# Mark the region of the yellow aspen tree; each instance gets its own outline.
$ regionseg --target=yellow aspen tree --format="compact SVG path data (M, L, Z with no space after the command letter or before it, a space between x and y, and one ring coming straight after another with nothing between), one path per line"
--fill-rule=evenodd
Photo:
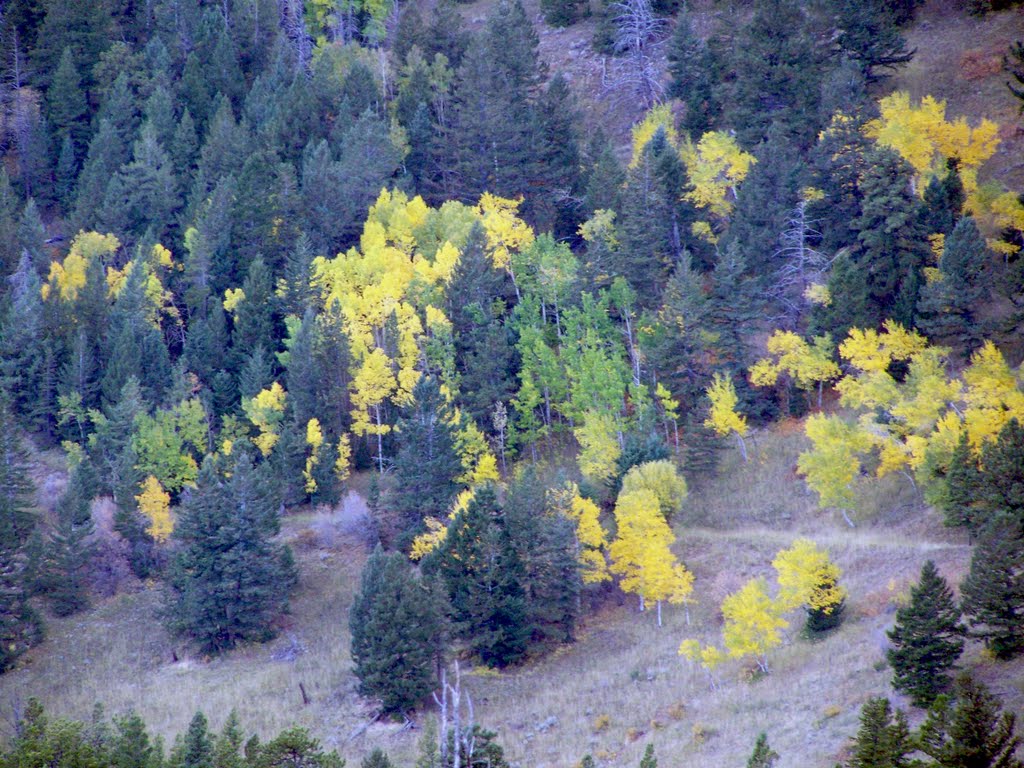
M805 478L808 486L819 494L819 506L824 507L835 507L841 510L845 520L852 527L853 523L846 511L853 508L854 498L852 485L860 472L862 456L869 451L875 442L857 426L848 424L840 417L821 414L813 414L808 417L805 427L805 433L812 443L813 449L800 454L798 458L798 470Z
M670 104L666 103L652 108L647 112L642 120L634 125L631 130L632 140L632 156L629 168L634 168L638 166L644 150L658 131L662 131L669 145L674 149L679 150L679 137L675 125Z
M828 613L838 607L846 597L846 590L838 583L842 570L830 560L828 552L807 538L798 538L789 548L779 552L772 563L777 575L779 591L776 601L781 612L786 612L802 606Z
M312 418L307 422L305 440L308 450L303 473L304 481L304 489L307 494L312 494L316 492L318 487L314 475L314 471L319 461L319 452L324 443L324 439L319 419Z
M727 654L715 645L702 645L697 639L686 639L681 642L677 653L688 660L701 666L707 673L709 684L712 689L717 689L717 680L714 675L714 670L728 658Z
M662 412L666 421L666 440L673 440L676 454L679 450L679 441L678 422L680 415L679 404L668 389L658 382L655 388L655 395L662 409ZM668 424L671 424L674 433L670 436L668 433Z
M243 410L250 421L260 432L252 441L264 457L269 456L279 437L279 429L284 416L286 393L283 387L276 381L270 387L261 391L251 398L243 402Z
M744 416L736 411L738 399L732 380L716 372L711 385L706 391L710 404L709 417L704 421L705 426L714 430L718 435L725 436L732 432L736 434L744 461L749 461L743 437L747 431L747 424Z
M592 410L586 412L583 418L583 423L574 429L574 434L580 446L577 462L581 473L588 480L595 483L605 482L614 476L622 447L618 438L619 430L615 418L609 414Z
M547 494L547 505L549 509L568 518L575 524L577 557L580 567L583 584L596 584L610 579L604 552L608 545L606 532L600 523L600 510L594 502L581 496L577 484L570 482L564 486L549 490Z
M628 470L622 480L621 494L628 494L636 491L647 490L653 492L658 500L659 509L666 521L670 521L673 515L680 511L687 494L687 484L674 462L667 460L658 460L635 465Z
M75 301L80 290L85 287L88 268L94 260L113 256L121 246L120 240L112 234L105 235L95 232L79 232L72 241L69 251L62 262L52 261L47 281L40 289L44 300L54 296L65 302Z
M755 363L750 370L750 381L759 386L773 386L781 374L787 374L800 389L807 391L817 388L819 409L822 404L822 393L824 384L839 377L841 372L832 357L834 346L830 337L826 336L815 337L810 344L795 333L788 331L775 331L767 341L767 350L770 356Z
M344 486L351 474L351 458L352 452L350 436L347 433L340 436L337 447L337 457L333 467L335 476L340 486Z
M946 102L927 95L916 105L912 104L908 93L897 91L881 99L879 103L880 117L865 124L864 133L880 144L895 149L918 173L917 193L922 194L931 178L945 172L947 159L958 158L959 170L967 197L967 209L981 214L978 197L977 168L994 154L999 144L998 124L983 118L976 127L971 128L964 117L946 121Z
M140 511L148 520L147 532L156 541L162 543L168 539L173 530L173 520L170 510L170 497L155 476L149 474L143 482L141 492L135 497Z
M397 385L388 357L381 349L376 349L364 359L352 382L353 432L359 435L375 435L377 439L377 451L378 471L383 475L383 436L391 431L391 426L384 421L383 410L386 400L396 391Z
M782 640L780 632L788 626L788 622L781 616L780 606L769 596L766 581L762 576L749 581L738 591L729 595L723 600L721 608L724 619L723 640L728 655L733 658L753 657L762 671L768 674L767 652L781 644Z
M610 572L621 577L620 586L626 592L639 595L641 611L650 600L656 603L659 627L661 625L661 602L667 600L673 603L683 603L693 590L692 574L679 564L670 549L675 537L660 511L658 499L654 492L644 489L632 493L620 495L616 504L617 537L608 548L612 561Z
M423 519L427 530L415 538L410 549L410 559L418 561L444 543L447 537L449 527L468 507L475 497L475 491L472 487L458 494L445 521L429 516Z
M680 155L686 167L691 189L683 195L686 199L720 219L727 219L732 210L738 187L756 161L753 155L742 150L732 135L723 131L706 132L695 145L687 139L680 147Z

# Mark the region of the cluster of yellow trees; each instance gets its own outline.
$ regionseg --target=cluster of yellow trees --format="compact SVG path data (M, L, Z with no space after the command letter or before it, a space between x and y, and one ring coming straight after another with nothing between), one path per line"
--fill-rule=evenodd
M847 593L838 582L842 571L830 560L827 552L808 539L796 539L791 547L778 553L772 564L776 572L777 588L774 598L770 593L767 580L763 577L753 578L723 600L721 607L724 620L722 635L724 649L714 645L702 645L695 639L684 640L679 647L680 655L699 664L710 672L728 658L752 658L763 672L768 673L767 653L782 643L782 632L790 625L785 615L800 607L830 613L838 608Z

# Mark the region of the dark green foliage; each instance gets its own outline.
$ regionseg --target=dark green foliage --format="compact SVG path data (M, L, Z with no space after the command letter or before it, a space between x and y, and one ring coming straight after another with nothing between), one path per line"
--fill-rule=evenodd
M915 749L910 733L905 713L901 710L892 710L889 700L884 697L873 697L862 706L860 717L860 727L854 741L853 752L849 764L850 768L904 768L909 765L908 757Z
M513 545L512 536L493 489L487 486L477 489L474 498L450 526L447 538L439 555L439 571L447 587L459 635L466 638L472 650L485 664L501 667L521 661L526 655L531 628L527 621L528 611L524 590L525 569Z
M1016 733L1016 714L1000 710L1001 702L984 686L965 673L956 680L952 698L944 695L936 700L919 732L917 740L919 749L934 760L937 768L1020 768L1023 762L1014 755L1022 740Z
M379 748L375 748L361 763L360 768L395 768L385 752Z
M253 749L251 755L247 744L246 752L251 768L344 768L344 762L335 752L325 753L318 740L310 736L304 728L294 727L283 732L266 744Z
M584 194L584 212L589 215L598 210L619 210L621 190L625 183L625 172L615 153L614 148L604 131L599 128L593 132L588 143L585 160L586 170L586 182Z
M31 422L36 422L31 416L37 411L45 367L44 308L40 296L41 283L27 253L22 258L17 271L9 279L10 291L7 297L9 303L0 328L0 385L17 413Z
M982 451L983 483L981 493L981 512L988 512L987 519L992 519L1001 513L1018 523L1024 524L1024 439L1024 425L1014 417L1002 428L994 442L986 443Z
M687 107L682 120L682 126L695 141L705 132L714 128L721 112L721 107L714 88L716 63L708 46L694 34L689 13L685 6L676 17L676 24L667 52L671 80L666 95L682 100Z
M982 535L972 553L970 571L961 586L961 607L972 629L971 634L984 640L985 644L997 658L1006 659L1024 651L1024 535L1020 523L994 522Z
M886 633L894 646L887 651L888 661L894 672L893 687L909 695L916 706L928 707L949 683L949 671L953 668L963 649L964 628L960 623L960 611L954 602L949 586L938 572L933 562L928 560L923 567L919 582L911 588L910 603L898 610L894 627Z
M949 235L960 219L964 204L967 196L955 161L950 164L947 174L941 179L937 176L933 177L926 188L922 205L922 215L926 231L930 234L935 233Z
M1013 95L1020 100L1019 111L1024 115L1024 43L1017 41L1010 44L1007 54L1003 58L1004 68L1017 83L1007 82L1007 86Z
M416 578L407 558L399 552L386 553L378 546L366 563L349 618L352 639L351 652L362 695L380 700L385 713L402 713L416 707L437 685L436 670L444 650L442 644L442 620L437 597L429 587Z
M76 153L85 153L88 128L88 109L85 94L81 87L81 80L75 66L73 53L69 47L63 51L58 66L46 95L48 117L57 141L62 141L66 138L70 139L73 148Z
M657 759L655 755L653 744L648 743L646 747L642 758L639 765L639 768L657 768Z
M768 743L766 732L761 732L757 738L753 752L747 762L747 768L771 768L779 758L778 753L773 750Z
M207 718L202 711L197 711L193 716L184 735L179 737L171 753L169 764L175 768L213 768L213 736L210 732Z
M984 513L976 520L976 507L981 501L980 491L985 480L978 463L978 458L965 433L961 438L950 459L950 465L945 477L945 492L941 499L940 504L945 513L945 524L951 527L965 526L975 534L984 527L986 522Z
M89 606L88 581L88 568L93 552L93 545L89 538L94 529L91 513L91 503L94 496L94 485L91 477L92 469L84 460L71 474L67 489L58 503L56 529L52 532L46 545L44 571L41 575L42 590L49 600L53 612L59 616L67 616L82 610Z
M449 423L451 416L449 410L444 404L437 381L429 377L423 377L413 390L414 404L406 410L397 426L399 448L395 460L395 473L393 489L389 495L387 507L394 515L394 520L385 529L386 538L406 547L415 535L421 532L424 518L429 515L441 520L445 517L458 490L455 479L462 471L461 463L455 451L453 426Z
M841 600L838 604L827 610L819 608L808 607L805 625L805 632L811 636L820 635L835 629L842 623L845 606L845 600ZM834 579L828 579L817 585L820 590L831 590L835 585Z
M892 3L882 0L842 0L838 3L839 49L850 58L859 63L866 78L870 82L882 78L877 69L895 69L911 60L916 50L907 49L906 41L897 25L896 13Z
M575 0L542 0L541 9L548 24L558 27L570 26L589 14L589 4Z
M171 627L192 639L206 652L222 652L242 641L268 639L273 633L273 621L287 606L289 593L295 582L294 566L289 549L270 542L280 526L272 496L244 453L234 463L229 477L222 477L210 459L205 462L194 490L184 499L174 535L180 549L173 564L171 579L172 592L167 610Z
M983 329L975 316L980 304L991 294L992 276L989 251L972 217L963 217L947 237L939 263L940 279L923 286L918 305L920 327L929 334L945 341L951 340L968 352L979 346Z
M539 199L533 206L534 227L540 232L551 232L556 239L575 237L581 220L580 201L583 185L578 137L579 126L583 119L566 79L559 73L554 76L538 100L538 127L541 145L539 156L540 172L545 178L540 182L541 194L532 196Z
M817 134L818 101L820 97L818 82L821 76L821 57L816 47L804 9L796 0L767 0L756 5L751 19L740 31L734 45L733 71L736 79L728 85L722 98L727 120L736 127L737 136L744 147L751 148L767 137L769 127L775 122L779 123L783 133L788 136L800 147L807 147Z
M28 560L27 544L36 526L36 517L30 508L32 487L25 470L26 456L19 440L15 424L6 402L0 402L0 674L11 667L19 656L42 639L42 624L28 602L29 587L27 570Z

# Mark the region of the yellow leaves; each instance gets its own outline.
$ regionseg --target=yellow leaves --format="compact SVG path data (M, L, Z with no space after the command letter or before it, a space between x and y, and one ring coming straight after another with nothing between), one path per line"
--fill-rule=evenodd
M816 305L825 306L831 306L832 300L831 293L827 285L811 283L804 291L804 298L809 302Z
M749 581L739 590L723 599L721 610L724 618L723 639L728 656L735 658L754 656L762 667L766 668L764 658L767 651L781 644L781 630L787 627L788 623L781 615L780 607L768 594L766 581L762 576Z
M316 492L318 486L314 476L314 471L319 462L319 451L324 442L323 434L319 420L312 417L307 423L305 440L310 449L305 464L303 472L304 482L304 490L309 494Z
M103 235L96 232L80 232L74 239L67 255L62 263L55 261L51 263L47 284L43 286L42 296L45 300L54 294L63 301L75 301L80 290L85 287L88 268L92 261L112 255L120 248L120 241L112 234Z
M848 337L840 346L840 355L855 367L866 372L886 371L893 361L905 360L926 347L927 343L925 339L915 332L906 330L899 324L888 319L884 324L884 335L872 329L864 330L852 328Z
M390 361L382 349L375 349L366 356L356 373L352 383L353 431L358 435L372 434L383 435L390 431L390 426L381 420L380 408L385 400L397 391L397 382L392 370ZM376 420L371 420L371 409L375 412Z
M511 263L511 253L529 246L535 240L533 230L517 216L518 208L522 201L502 198L485 192L482 196L476 209L482 221L486 234L488 251L496 268L508 270Z
M239 288L230 288L225 290L223 302L223 306L224 310L230 313L234 313L237 309L239 305L246 297L243 289Z
M243 402L243 410L249 419L259 430L259 435L253 438L253 442L264 457L269 456L279 437L278 430L283 419L286 393L279 383L275 381L270 388L261 391L255 396Z
M821 507L851 508L854 499L851 486L859 471L861 464L860 456L871 449L873 440L858 427L848 424L838 417L819 414L813 414L808 417L805 429L807 437L812 441L813 450L801 454L798 459L798 470L806 479L808 486L819 494Z
M658 460L632 466L623 478L621 492L624 495L643 490L651 491L656 497L660 513L668 520L680 509L687 493L686 481L679 473L674 463L668 460Z
M618 438L618 428L613 416L604 412L588 411L585 415L582 424L574 429L574 434L580 446L577 462L582 476L593 482L602 482L612 477L616 470L616 463L621 453L621 448Z
M709 428L714 429L717 434L724 436L734 431L741 437L746 434L747 426L745 418L735 410L738 403L738 398L732 381L716 372L711 385L707 390L707 395L711 403L709 415L703 424Z
M970 364L963 374L966 390L963 396L966 404L964 419L969 441L975 450L979 450L984 442L995 438L1000 430L1014 417L1024 422L1024 394L1021 390L1017 375L1013 372L998 349L989 340L971 358Z
M733 136L723 131L705 133L695 146L687 139L680 148L680 154L687 169L688 177L692 189L683 196L699 207L705 208L719 218L727 218L732 209L738 185L746 176L750 168L756 161L754 157L740 148Z
M443 544L447 537L448 528L443 522L433 517L426 517L424 522L428 530L415 538L411 546L409 556L411 560L418 561Z
M600 510L594 502L581 496L575 483L570 482L561 488L548 490L547 507L573 521L576 527L576 537L579 547L578 556L583 584L600 583L610 579L603 551L607 546L607 535L600 523Z
M170 510L170 496L163 488L158 479L152 475L148 475L143 483L142 491L135 497L140 511L149 521L146 531L156 541L161 543L167 540L173 530L173 520Z
M971 128L963 116L949 123L945 117L946 103L926 95L917 106L911 104L909 94L905 92L895 92L879 101L880 117L865 124L864 133L880 144L894 149L912 166L919 176L918 192L922 194L930 179L945 172L946 159L957 158L960 162L961 176L968 199L968 207L973 210L976 203L972 200L978 188L976 174L977 167L994 155L999 143L998 124L983 118L975 128Z
M592 216L579 227L579 235L588 243L602 243L612 251L619 246L615 225L616 212L612 210L601 209L594 212Z
M637 166L647 145L659 130L663 132L669 145L674 149L679 148L679 138L675 126L670 104L666 103L654 107L646 113L643 119L632 127L632 157L629 167L633 168Z
M797 386L803 389L810 389L820 382L825 382L837 378L840 374L839 368L832 359L832 342L828 336L816 337L812 346L796 334L788 331L776 331L767 341L767 351L774 357L760 360L750 369L750 381L759 386L772 386L782 372L792 377Z
M678 419L680 414L679 409L679 404L668 389L658 382L655 389L655 395L658 401L661 406L666 418L673 421Z
M698 664L711 672L729 657L715 645L702 646L696 639L686 639L679 645L678 654L689 660Z
M693 590L693 576L676 561L669 547L676 538L660 512L658 497L652 490L643 489L619 495L615 509L618 534L608 549L612 559L611 572L622 577L620 584L623 591L638 594L643 600L658 601L666 600L676 603L685 601Z
M843 572L829 558L828 552L807 538L800 538L793 542L790 548L779 552L771 564L776 571L779 588L777 603L781 612L786 612L801 606L829 613L841 603L846 595L846 590L837 583Z
M352 451L350 438L348 434L342 434L339 440L337 448L337 457L334 466L334 472L339 484L344 484L350 476L351 472L351 459Z

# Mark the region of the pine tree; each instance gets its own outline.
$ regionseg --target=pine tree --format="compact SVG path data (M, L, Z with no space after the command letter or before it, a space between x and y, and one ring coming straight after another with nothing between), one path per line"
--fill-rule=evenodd
M669 74L672 78L667 91L667 96L681 99L686 104L686 110L681 125L694 140L715 127L721 110L714 87L714 58L707 45L694 34L689 12L685 5L676 18L676 23L667 53Z
M907 49L906 41L897 25L892 4L879 0L843 0L838 5L838 25L840 30L837 42L841 51L852 60L858 62L868 82L876 81L883 78L876 70L881 69L894 70L911 60L916 50Z
M45 594L49 599L54 613L59 616L67 616L82 610L89 606L88 581L88 566L92 558L94 547L89 538L94 529L91 513L91 504L94 494L94 484L91 477L92 470L87 461L83 461L72 473L68 486L58 505L56 529L52 533L46 546L43 580Z
M639 768L657 768L657 759L655 755L653 744L648 743L645 749L644 754L639 764Z
M78 72L75 67L74 57L70 48L65 48L46 95L48 110L47 114L57 142L69 137L76 153L82 154L85 150L88 131L88 107Z
M852 758L849 763L850 768L904 768L909 765L908 756L915 748L911 736L905 713L901 710L893 711L888 699L884 697L873 697L862 706L860 717L860 727L854 741Z
M200 711L195 712L184 735L179 737L170 755L169 764L174 768L213 768L213 738L210 732L207 717Z
M975 312L993 289L987 246L972 217L961 218L946 239L939 263L939 277L923 287L918 305L919 323L922 329L930 335L954 341L967 352L971 352L980 345L981 330Z
M981 463L983 470L980 498L980 513L977 517L980 526L1002 515L1024 526L1024 423L1013 417L1000 431L995 441L985 444L982 452Z
M898 610L894 627L886 633L894 646L886 652L888 660L894 672L893 687L909 695L917 706L929 706L949 683L948 671L953 668L963 649L964 628L960 623L960 612L954 602L949 586L938 572L933 562L929 560L923 566L919 582L911 588L910 603Z
M184 501L174 535L180 548L173 566L171 581L172 592L168 610L171 626L194 640L203 651L217 653L231 648L241 641L266 639L272 635L271 621L287 607L288 597L296 578L290 550L270 541L278 531L279 523L273 499L245 453L240 453L234 463L229 477L220 476L209 457L204 463L195 487Z
M771 768L780 756L769 746L766 733L762 731L757 738L753 752L747 762L747 768Z
M459 634L467 639L471 648L485 664L503 667L523 659L527 651L531 628L528 623L523 584L526 575L514 547L493 488L485 486L478 488L465 510L452 523L440 556L439 571L447 587Z
M973 550L970 571L961 586L962 608L972 629L971 634L984 640L986 645L997 658L1006 659L1024 651L1024 533L1018 524L997 522L990 525Z
M919 732L917 740L919 749L934 760L937 768L1020 768L1024 763L1014 755L1023 740L1016 734L1016 714L1000 711L1001 702L984 686L965 673L956 680L952 699L944 695L936 700Z
M443 635L436 597L415 575L406 557L396 552L386 553L378 546L367 561L362 574L360 590L355 597L349 619L352 637L351 652L362 695L381 700L384 712L401 713L416 707L436 685L436 669L444 650L438 641Z
M455 479L462 471L461 463L455 450L453 429L449 422L451 416L443 401L437 381L431 377L423 377L413 390L414 403L405 412L397 427L399 438L399 447L395 462L395 480L388 506L396 516L389 533L401 545L405 545L422 530L423 520L426 516L445 518L458 489Z
M0 402L0 674L10 668L19 656L42 639L42 623L28 602L29 587L27 570L28 560L27 544L36 526L36 519L29 507L32 486L25 472L25 454L18 437L16 426L5 402Z

